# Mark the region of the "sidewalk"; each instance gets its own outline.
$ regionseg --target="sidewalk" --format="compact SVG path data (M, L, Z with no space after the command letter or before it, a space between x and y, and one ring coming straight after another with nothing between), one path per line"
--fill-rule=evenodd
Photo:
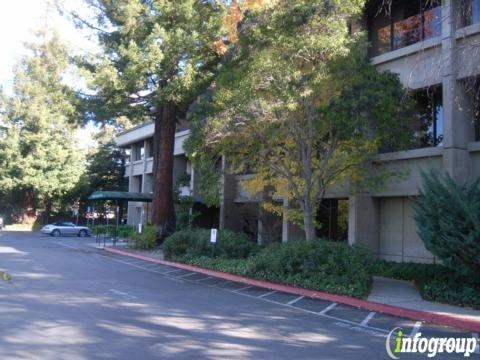
M427 301L422 299L421 296L413 282L392 279L380 277L374 277L374 282L371 294L368 298L368 301L396 306L409 309L432 312L441 315L452 316L471 321L475 321L480 323L480 311L473 309Z
M419 321L424 321L440 325L448 326L465 329L476 332L480 332L480 311L448 305L423 301L413 283L383 278L375 277L372 292L367 300L306 289L264 281L198 267L191 265L163 260L163 256L159 252L139 251L129 249L124 246L110 247L106 246L105 250L114 253L156 263L196 272L223 279L283 292L344 304L374 312L387 314Z

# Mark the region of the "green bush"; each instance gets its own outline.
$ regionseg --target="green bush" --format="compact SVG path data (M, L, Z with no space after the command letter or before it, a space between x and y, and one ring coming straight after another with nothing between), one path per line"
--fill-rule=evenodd
M168 258L187 256L191 257L208 256L212 255L212 245L210 242L210 230L206 229L185 229L176 232L166 239L163 245L163 249L164 255ZM213 252L215 257L220 257L234 259L238 259L245 258L257 251L258 246L245 235L226 230L220 230L217 235L217 243Z
M353 246L343 243L323 241L293 241L283 244L275 244L262 248L251 241L246 235L227 231L219 231L214 257L211 257L210 230L180 230L168 238L163 245L164 254L166 258L173 260L240 275L319 290L339 294L354 296L363 298L367 296L371 286L370 263L370 256L365 248Z
M245 275L246 271L247 259L233 259L217 258L213 258L205 256L198 257L184 257L179 259L180 261L184 261L190 264L214 270L240 275Z
M379 260L372 263L372 274L379 276L401 280L412 281L420 277L429 278L434 277L436 273L441 274L445 269L445 267L437 264L411 263L402 263Z
M419 197L414 205L415 215L414 217L418 228L418 232L427 249L442 260L444 264L450 267L455 271L466 275L477 276L480 272L480 192L479 179L471 185L459 185L452 180L449 175L444 175L433 171L428 174L422 174L422 188Z
M249 258L246 267L246 275L252 277L266 279L271 281L285 283L333 293L361 297L367 296L372 282L370 272L370 256L365 248L338 242L331 242L324 240L317 241L291 241L284 244L273 244L264 249L255 256Z
M146 250L153 249L156 244L156 238L157 234L155 226L144 226L142 233L134 233L132 236L132 241L128 243L130 247L135 249Z
M260 247L245 234L231 231L227 230L221 230L218 235L216 253L220 257L232 259L244 259L254 254L260 250Z
M137 228L133 225L120 225L118 229L118 237L128 239L132 237L137 231Z
M372 264L372 274L374 275L397 279L401 280L414 281L422 297L426 300L462 306L470 306L476 308L480 308L480 286L476 277L469 275L464 275L453 271L448 267L438 264L399 263L384 261L377 261Z
M90 225L89 227L91 231L92 235L100 234L104 234L108 232L109 235L114 235L116 230L116 224L110 224L107 231L107 226L103 224L94 225L94 226ZM123 238L131 238L137 231L135 226L123 224L118 226L118 237Z

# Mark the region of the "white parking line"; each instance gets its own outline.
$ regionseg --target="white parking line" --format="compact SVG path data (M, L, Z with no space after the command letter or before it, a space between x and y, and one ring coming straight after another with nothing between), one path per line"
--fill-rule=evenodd
M239 289L234 290L231 292L236 292L248 289L254 287L252 286L245 286L247 287L243 287Z
M62 246L73 249L77 250L81 249L64 243L58 242L53 242L55 243Z
M370 312L360 324L364 326L368 325L369 321L373 318L376 313L377 312Z
M324 314L317 312L279 302L277 301L264 298L259 299L259 298L253 295L245 293L241 293L230 290L226 290L228 291L240 295L270 303L290 308L299 311L314 315L320 316L346 324L353 326L351 328L355 330L361 329L365 329L376 332L378 336L386 337L389 331L383 329L370 326L364 326L352 321L346 319L340 318L326 314Z
M177 277L182 278L183 278L191 276L196 274L198 273L193 272L192 273L186 274L179 276Z
M338 303L333 303L331 304L317 314L324 315L328 313L328 312L334 308L337 304Z
M145 261L138 260L126 259L125 260L125 261L136 265L141 265L145 264Z
M172 270L165 272L164 272L161 274L167 275L175 272L184 271L181 269L175 269L177 270Z
M153 269L157 268L158 269L163 269L163 267L156 264L145 264L141 266L145 266L146 268Z
M413 338L419 331L422 324L422 322L418 321L416 322L415 323L409 336Z
M231 289L219 288L229 292L270 303L290 308L294 310L316 315L320 316L346 324L351 325L353 330L363 330L374 332L378 335L384 337L388 334L387 330L367 325L360 323L326 314L335 307L338 303L333 303L320 312L316 312L298 307L292 305L304 298L304 296L300 296L287 303L283 303L263 297L268 295L268 293L263 295L260 297L243 292L238 292L252 287L254 286L246 286L238 289ZM164 277L171 280L176 280L180 282L198 283L208 279L214 278L210 276L200 280L191 280L187 278L183 279L180 277L174 277L167 275ZM152 272L163 275L163 273L131 264L130 263L102 255L99 255L105 258L128 265L142 269L146 271ZM207 287L218 288L218 284L205 284ZM417 332L422 323L419 322L415 324L414 329L417 327ZM178 269L177 271L182 269ZM413 336L414 334L412 330Z
M165 278L173 281L182 283L184 280L167 275L165 275L161 272L154 270L142 267L128 262L103 255L98 254L98 256L106 258L116 262L120 263L146 271L157 274L164 275Z
M478 333L473 333L471 334L473 338L477 339L477 343L476 345L475 352L476 354L480 354L480 350L479 335Z
M301 300L305 297L304 296L300 296L286 303L286 305L292 305Z
M260 298L266 297L272 294L276 293L276 291L272 291L268 292L257 297Z
M143 266L154 267L158 267L159 265L155 263L151 263L144 261L140 264L143 264Z

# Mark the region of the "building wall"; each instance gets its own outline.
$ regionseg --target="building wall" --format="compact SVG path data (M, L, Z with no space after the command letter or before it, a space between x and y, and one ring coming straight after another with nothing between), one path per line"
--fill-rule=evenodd
M378 155L372 167L373 173L392 172L396 174L388 179L384 187L354 194L350 191L348 181L332 186L325 196L332 199L348 198L349 215L348 240L350 244L361 243L369 247L379 258L397 261L412 261L431 262L435 260L419 238L413 216L412 201L418 194L421 183L421 172L433 169L447 172L455 179L461 182L473 181L480 176L480 142L475 142L474 114L470 111L472 96L464 86L467 79L480 75L480 23L458 29L456 20L460 0L443 0L441 14L442 27L439 36L373 57L371 61L379 71L391 71L398 74L403 85L407 88L415 90L438 85L442 88L444 138L441 146ZM222 193L218 227L255 233L261 241L264 224L271 223L276 227L280 223L265 216L259 206L262 194L249 194L241 184L242 177L227 174L223 174L220 185ZM151 191L152 179L147 177L152 173L153 159L148 159L132 162L127 166L126 173L133 188L135 184L135 175L143 175L143 191ZM118 145L124 147L144 141L145 152L148 153L147 141L153 134L153 123L138 127L119 136ZM181 132L176 135L175 150L175 178L187 170L195 180L196 175L184 155L183 143L189 132ZM301 228L291 224L285 216L282 220L282 240L304 237ZM133 204L129 221L135 222L138 217L138 204ZM354 26L368 26L366 18ZM192 180L191 189L196 190L196 183ZM278 231L274 231L274 238L278 240Z
M154 160L150 155L151 151L154 128L153 123L147 122L125 132L121 134L117 137L117 145L123 148L130 149L131 156L126 165L125 175L129 180L129 192L153 193L154 184L153 170ZM177 132L175 136L173 181L175 185L178 177L191 170L183 148L183 143L189 134L189 130L182 130ZM135 202L128 202L128 208L127 223L130 224L146 223L151 217L151 205L147 203ZM142 156L139 160L134 160L135 148L139 149L143 147ZM137 151L137 155L141 152Z
M418 262L433 262L434 258L432 254L425 248L423 243L416 232L416 226L413 217L412 203L413 199L404 197L379 198L379 246L377 255L381 259L393 261Z
M413 216L412 202L421 184L421 172L433 169L447 172L458 182L471 182L480 176L480 142L475 142L474 115L471 109L471 99L464 85L465 78L480 75L480 57L478 51L478 43L480 35L480 23L461 29L455 29L457 13L459 9L457 0L443 0L442 5L442 28L440 36L374 57L372 61L379 71L390 71L398 73L404 86L411 89L417 89L440 84L442 88L444 138L441 147L418 149L409 151L379 155L374 165L375 171L395 171L401 175L389 178L384 188L366 193L350 195L349 234L349 243L364 243L381 259L397 261L432 262L436 259L424 246L417 233L417 229Z

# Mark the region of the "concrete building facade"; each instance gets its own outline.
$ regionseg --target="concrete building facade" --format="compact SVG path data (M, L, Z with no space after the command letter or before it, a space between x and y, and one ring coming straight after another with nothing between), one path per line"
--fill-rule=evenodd
M388 70L398 74L403 84L414 92L419 110L418 139L418 148L406 151L378 155L375 167L403 172L404 176L391 178L385 188L375 193L349 195L349 234L348 239L350 243L365 243L381 258L389 260L430 262L436 259L426 250L418 236L416 226L413 220L412 201L419 192L422 171L433 169L447 172L458 182L470 182L480 176L480 139L479 135L480 83L480 0L445 0L441 1L421 0L399 1L392 0L391 11L379 11L380 2L369 2L362 26L367 29L372 46L370 59L380 72Z
M418 108L418 116L414 119L416 147L406 151L378 154L371 171L394 171L402 175L389 178L385 187L374 192L351 193L347 184L339 184L328 192L319 212L319 221L324 225L318 235L340 240L347 239L350 244L361 243L367 245L378 258L397 261L434 262L435 258L424 246L418 235L413 217L412 202L419 193L422 171L433 169L447 172L458 182L470 182L480 176L480 0L392 0L389 12L381 8L386 2L373 0L368 3L363 20L352 26L352 31L367 30L372 45L370 56L372 62L379 71L391 71L398 74L404 86L412 91ZM241 184L249 175L223 174L221 182L221 205L218 211L218 226L246 232L263 242L282 241L303 236L301 229L286 220L264 213L259 206L262 194L248 194ZM121 134L116 141L120 147L130 148L130 160L125 174L129 177L130 191L151 192L153 184L151 170L154 159L148 156L153 134L153 124L148 123ZM188 130L177 132L175 147L175 178L184 172L191 175L190 191L195 197L195 176L181 145L188 134ZM141 221L142 211L140 204L129 204L129 223ZM286 208L287 202L280 200Z

